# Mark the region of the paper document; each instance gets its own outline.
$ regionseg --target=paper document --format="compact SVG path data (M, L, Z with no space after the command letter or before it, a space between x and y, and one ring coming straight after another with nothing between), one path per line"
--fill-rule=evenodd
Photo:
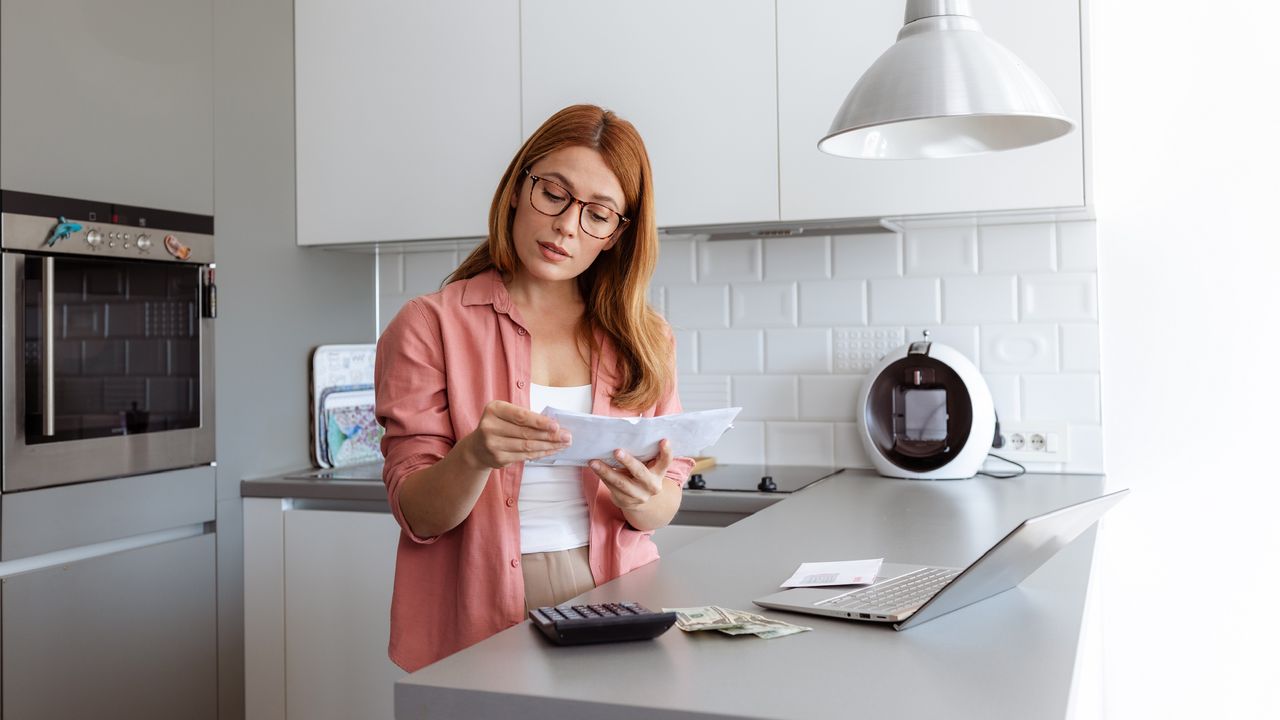
M684 413L650 418L638 417L613 417L579 413L547 406L542 414L553 418L572 435L572 444L561 452L528 463L536 465L555 465L586 466L592 460L600 460L616 468L622 464L612 454L619 447L645 463L657 456L659 442L664 438L669 440L674 458L693 456L716 443L729 428L741 409L737 407Z
M883 558L864 560L802 563L793 575L780 586L785 588L865 584L873 583L883 561Z

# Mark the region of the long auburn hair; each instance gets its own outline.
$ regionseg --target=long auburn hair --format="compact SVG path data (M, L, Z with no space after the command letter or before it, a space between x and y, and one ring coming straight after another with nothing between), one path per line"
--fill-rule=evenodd
M666 323L647 303L647 286L657 263L658 241L650 163L641 137L631 123L598 106L585 104L566 107L553 115L525 141L501 178L490 208L488 241L478 246L447 279L445 284L472 277L494 267L509 281L519 264L511 231L515 212L511 200L521 187L525 170L549 154L565 147L582 146L598 151L621 184L629 220L613 247L600 253L590 267L577 277L578 288L585 303L585 313L578 327L579 337L598 354L593 330L601 329L617 349L619 384L613 400L620 408L641 411L654 405L673 380L672 346Z

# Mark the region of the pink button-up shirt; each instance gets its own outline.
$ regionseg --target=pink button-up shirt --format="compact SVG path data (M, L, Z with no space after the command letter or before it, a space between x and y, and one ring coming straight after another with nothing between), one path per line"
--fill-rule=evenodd
M400 509L399 492L406 475L443 459L457 440L476 429L486 403L498 399L528 408L532 341L497 272L492 269L467 280L451 283L439 292L414 298L402 308L378 340L375 370L376 413L383 428L384 479L392 512L401 526L391 610L389 656L400 667L410 672L524 620L525 615L518 507L523 462L493 472L466 521L439 536L425 538L414 535ZM584 467L580 477L590 516L589 561L594 581L599 585L659 557L650 533L632 529L595 473ZM592 359L593 414L636 416L614 405L616 353L605 335L596 333L602 351ZM641 414L648 417L682 411L674 384L655 405ZM665 475L681 487L693 466L690 458L676 458Z

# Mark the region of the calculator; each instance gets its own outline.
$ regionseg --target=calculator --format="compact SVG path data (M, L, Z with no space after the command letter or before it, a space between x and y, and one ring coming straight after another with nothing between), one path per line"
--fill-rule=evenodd
M529 615L532 624L553 642L560 645L570 645L651 639L667 631L676 621L676 614L672 612L654 612L634 602L615 602L597 604L549 607L542 607L530 610Z

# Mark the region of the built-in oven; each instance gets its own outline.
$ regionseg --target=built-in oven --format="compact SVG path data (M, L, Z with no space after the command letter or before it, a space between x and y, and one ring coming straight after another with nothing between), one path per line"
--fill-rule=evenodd
M3 258L3 351L3 491L9 492L208 464L214 461L214 319L216 312L213 217L8 191L0 193L0 246Z

